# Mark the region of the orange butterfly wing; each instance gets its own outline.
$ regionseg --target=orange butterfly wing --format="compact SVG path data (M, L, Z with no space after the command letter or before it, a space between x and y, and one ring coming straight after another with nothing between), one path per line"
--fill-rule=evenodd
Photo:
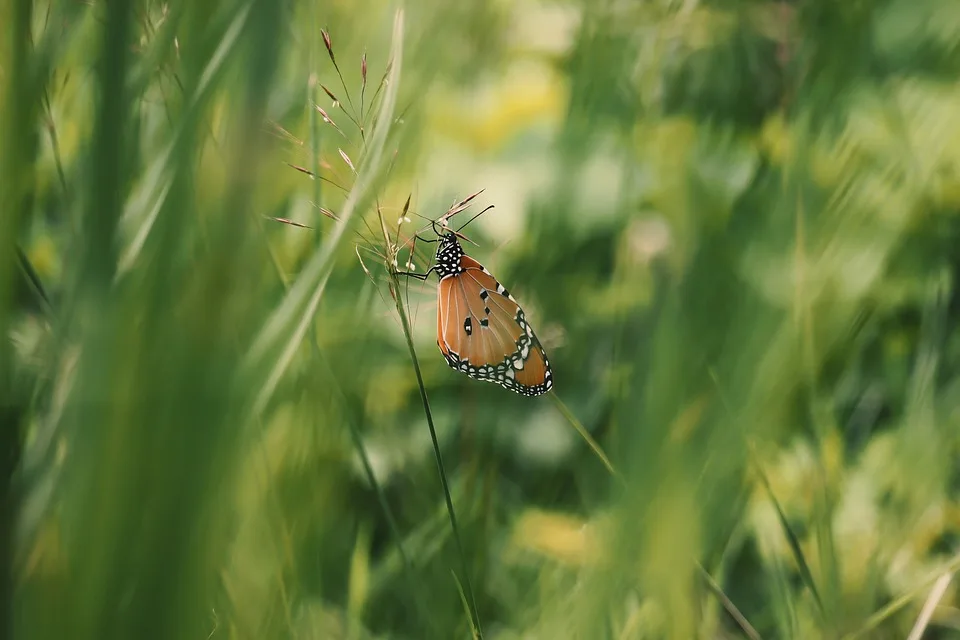
M497 383L506 388L524 395L541 395L552 388L552 372L543 349L518 304L507 291L479 262L462 255L460 265L463 272L442 278L438 287L438 346L451 367L476 379Z

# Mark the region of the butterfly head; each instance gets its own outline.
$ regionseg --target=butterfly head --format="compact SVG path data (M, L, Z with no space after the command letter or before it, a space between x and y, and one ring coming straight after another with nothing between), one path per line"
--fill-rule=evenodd
M456 275L462 272L461 262L461 258L464 254L463 250L456 235L451 232L447 231L440 235L436 253L435 269L439 277L441 278L451 275Z

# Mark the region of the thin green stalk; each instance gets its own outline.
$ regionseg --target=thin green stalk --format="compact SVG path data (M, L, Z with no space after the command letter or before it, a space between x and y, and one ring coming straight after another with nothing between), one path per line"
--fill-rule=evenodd
M359 426L354 418L349 412L349 403L329 363L321 351L314 332L313 346L315 354L323 365L328 375L329 382L337 399L344 411L349 432L355 448L360 458L365 474L375 493L379 505L383 513L404 567L406 575L410 583L412 594L419 610L425 621L429 624L433 619L429 614L429 609L423 599L423 595L416 582L414 565L405 550L400 529L382 486L378 482L363 441Z
M470 615L470 606L464 593L463 588L455 572L451 571L452 576L457 587L458 593L465 611ZM471 636L475 639L480 638L479 629L474 626L472 618L471 621Z
M44 115L46 122L46 127L49 137L57 175L62 189L65 196L69 197L69 191L62 162L59 140L50 104L49 93L45 86L43 92Z
M392 292L401 321L404 336L415 372L421 399L426 417L434 451L449 518L461 565L464 583L471 607L473 619L477 637L482 639L482 628L475 596L463 547L445 471L440 447L417 355L412 339L412 334L407 314L399 294L400 288L399 282L395 273L391 271L391 282Z
M764 489L768 495L777 513L778 519L801 575L802 580L811 592L821 619L825 618L825 609L811 570L806 560L799 541L788 521L774 493L767 477L755 453L751 451L759 478Z
M745 634L752 640L762 640L762 637L725 593L719 584L707 571L700 562L696 562L696 566L705 582L710 590L717 598L728 613L737 623Z
M603 450L581 423L558 397L555 391L551 391L550 396L558 408L565 418L590 447L611 474L620 481L624 482L622 475L616 470Z
M28 257L18 244L16 250L19 263L24 277L26 281L26 285L38 309L44 312L48 318L52 318L53 314L53 306L39 276L33 266Z

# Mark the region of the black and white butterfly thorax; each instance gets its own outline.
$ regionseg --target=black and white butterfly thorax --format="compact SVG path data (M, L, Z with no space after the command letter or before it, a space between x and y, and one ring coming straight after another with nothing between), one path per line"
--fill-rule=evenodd
M461 259L464 254L463 250L456 236L451 233L440 236L439 242L435 258L435 270L440 279L462 273Z

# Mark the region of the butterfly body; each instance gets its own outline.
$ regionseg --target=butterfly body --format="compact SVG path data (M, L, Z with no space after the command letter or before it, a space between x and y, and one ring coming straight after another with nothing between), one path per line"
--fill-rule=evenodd
M441 280L446 277L460 275L464 270L461 260L465 253L456 236L450 233L440 236L437 247L435 258L434 270Z
M522 395L536 396L548 392L553 386L552 372L547 357L521 307L505 288L478 262L465 254L455 234L447 232L440 235L433 269L441 279L438 285L438 345L449 366L477 380L493 382Z

